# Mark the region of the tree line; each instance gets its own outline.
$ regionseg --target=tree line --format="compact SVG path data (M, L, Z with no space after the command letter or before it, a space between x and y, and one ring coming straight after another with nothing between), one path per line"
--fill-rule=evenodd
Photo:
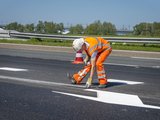
M17 23L18 22L13 22L6 25L3 27L7 30L15 30L21 32L41 33L48 34L61 34L64 30L64 24L62 23L57 23L45 21L38 21L38 23L36 25L32 23L33 24L25 24L25 25ZM80 24L75 25L68 28L70 32L69 34L80 35L116 35L116 26L113 24L109 22L102 22L98 20L90 24L85 27ZM141 36L160 36L160 22L149 23L145 23L144 21L144 23L140 23L136 25L133 27L133 31L132 35Z
M133 27L133 33L134 35L145 36L160 36L160 22L148 23L144 23L146 22L138 24Z
M40 21L39 21L37 25L33 24L34 23L30 24L25 24L25 25L17 23L18 22L13 22L6 25L3 27L7 30L15 30L19 32L25 32L38 33L53 34L57 34L59 30L60 31L63 31L64 28L63 23L59 23L59 24L53 22L49 22L45 21L46 22Z
M5 25L5 29L10 30L15 30L21 32L28 32L37 33L54 34L58 34L64 31L64 27L63 23L59 23L59 24L52 22L43 21L39 21L38 24L34 25L33 23L31 24L27 24L23 25L16 22L8 23L10 24ZM68 28L70 32L70 34L79 34L96 35L115 35L116 29L115 25L111 24L113 23L105 22L95 21L95 22L89 25L85 28L80 24L75 25Z

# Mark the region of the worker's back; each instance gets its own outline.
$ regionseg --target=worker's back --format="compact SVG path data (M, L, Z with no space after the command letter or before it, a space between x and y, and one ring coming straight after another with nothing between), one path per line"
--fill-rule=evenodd
M85 43L86 41L89 45L88 49L87 50L90 56L94 53L92 52L98 51L98 53L99 53L105 50L106 48L107 50L110 46L109 41L106 40L100 37L86 37L85 39Z

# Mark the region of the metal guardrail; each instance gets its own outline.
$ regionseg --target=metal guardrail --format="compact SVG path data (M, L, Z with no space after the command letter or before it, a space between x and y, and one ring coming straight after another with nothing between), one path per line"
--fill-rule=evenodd
M5 32L1 33L3 32L0 32L0 38L9 38L10 37L9 33Z
M75 40L73 39L84 37L82 36L76 36L60 35L56 35L44 34L28 33L22 33L18 32L14 33L15 32L10 32L9 34L11 38L27 38L25 39L30 38L46 38L53 39L68 40ZM105 39L109 40L111 42L116 42L131 43L141 43L148 44L146 43L155 44L160 44L160 38L141 38L125 37L102 37Z

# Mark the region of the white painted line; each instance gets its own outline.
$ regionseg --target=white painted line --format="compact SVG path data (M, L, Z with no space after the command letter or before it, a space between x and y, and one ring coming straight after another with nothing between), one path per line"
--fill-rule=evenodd
M158 106L147 105L143 104L143 103L140 98L136 95L127 94L121 93L112 92L104 91L89 89L85 89L88 91L97 92L97 97L99 100L104 102L107 103L115 104L124 105L132 106L141 107L156 109L160 109L160 107Z
M137 68L142 67L155 68L159 69L160 67L160 66L144 66L134 65L124 64L112 63L105 63L103 64L110 65L123 66L129 67L133 67Z
M106 103L111 104L125 105L128 106L140 107L149 108L156 109L160 109L160 107L158 106L147 105L143 104L143 103L137 95L133 95L127 94L119 93L104 91L90 89L86 89L84 90L95 92L97 92L97 97L94 97L82 95L75 94L62 92L56 91L51 91L55 93L71 96L76 97L77 97L90 100Z
M137 68L141 66L135 65L124 64L112 63L105 63L107 62L104 63L102 64L111 65L123 66L132 67L136 67ZM70 60L72 62L75 60Z
M20 71L29 71L26 69L15 68L7 67L0 67L0 70L11 71L17 72Z
M67 86L73 87L74 85L74 87L85 88L85 86L80 85L76 85L61 83L53 82L38 80L29 79L21 78L6 76L4 76L0 75L0 78L5 79L16 81L30 83L37 83L35 84L39 83L37 84L51 85ZM108 79L108 82L122 83L132 85L139 84L143 84L144 82L129 81L124 80L112 79Z
M121 83L132 85L141 84L145 83L143 82L130 81L125 80L113 79L108 79L108 82L112 82Z
M160 53L158 52L152 52L142 51L138 51L126 50L115 50L113 51L120 52L124 52L137 53L142 53L147 54L145 53L154 54L160 55Z
M109 92L97 90L89 89L85 89L88 91L98 92L97 93L97 98L95 97L91 97L87 96L79 95L68 93L61 92L55 91L51 91L53 92L66 95L82 98L96 101L107 103L123 105L126 105L140 107L151 108L156 109L160 109L160 107L149 105L144 105L140 99L137 97L139 96L126 94L119 93ZM0 79L6 79L19 82L23 82L35 84L50 85L66 86L70 87L74 87L85 88L85 86L71 85L73 84L58 83L54 82L44 81L29 79L13 77L8 76L4 76L0 75ZM112 79L110 79L110 81L115 82L121 82L117 80ZM134 84L131 82L126 82L129 84ZM125 81L120 81L122 82L124 82Z
M4 76L0 75L0 78L5 79L16 81L30 83L40 84L47 85L54 85L65 86L74 87L85 88L85 86L80 85L76 85L61 83L53 82L38 80L29 79L21 78L6 76ZM108 82L118 83L122 83L130 85L143 84L144 82L129 81L125 80L113 79L108 79Z
M132 67L136 67L137 68L141 66L135 65L124 64L112 63L105 63L107 62L104 63L102 64L111 65L123 66ZM68 60L72 62L75 60Z
M156 60L160 60L160 58L153 58L141 57L132 57L130 58L139 59L143 59Z
M112 63L103 63L107 65L112 65L123 66L132 67L136 67L137 68L141 66L135 65L124 64Z
M160 67L160 66L152 66L152 68L156 68L159 69Z
M62 83L51 82L47 81L35 80L31 79L19 78L15 77L5 76L0 75L0 79L6 79L14 81L22 82L35 84L48 85L54 85L63 86L74 87L85 88L85 86L77 85L68 84Z

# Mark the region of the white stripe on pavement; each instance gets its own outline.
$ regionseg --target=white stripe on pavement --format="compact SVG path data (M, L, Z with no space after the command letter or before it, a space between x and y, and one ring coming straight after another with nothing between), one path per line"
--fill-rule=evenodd
M132 95L120 93L111 92L96 90L91 89L87 89L87 91L90 91L97 92L97 98L95 97L86 96L74 94L61 92L55 91L51 91L53 92L61 94L63 94L71 96L78 97L91 100L97 101L105 103L115 104L124 105L140 107L150 108L155 109L160 109L160 107L156 106L148 105L143 104L142 102L137 95ZM85 88L85 86L75 85L70 84L60 83L45 81L29 79L13 77L8 76L4 76L0 75L0 79L6 79L14 81L23 82L42 85L56 85L61 86L78 87ZM129 84L142 84L142 82L126 81L128 82L121 80L109 79L110 82L123 82Z
M8 76L4 76L0 75L0 79L5 79L15 81L29 83L43 85L52 85L65 86L73 87L74 85L74 87L85 88L85 86L77 85L68 84L62 83L53 82L45 81L37 80L22 78L12 77Z
M112 63L103 63L107 65L112 65L123 66L132 67L136 67L137 68L141 66L135 65L124 64Z
M142 67L153 68L159 69L160 67L160 66L147 66L133 65L125 64L111 63L105 63L103 64L110 65L122 66L129 67L133 67L138 68Z
M120 83L132 85L141 84L145 83L143 82L139 82L133 81L129 81L116 79L108 79L108 82Z
M127 94L121 93L112 92L97 90L89 89L85 89L86 91L97 92L97 97L94 97L82 95L69 93L56 91L51 91L54 93L55 93L71 96L85 99L101 102L111 104L125 105L128 106L141 107L155 109L160 109L160 107L159 106L147 105L143 104L143 103L140 98L136 95Z
M16 81L30 83L40 84L47 85L54 85L65 86L76 87L85 88L85 86L79 85L68 84L62 83L53 82L40 80L36 80L23 78L19 78L15 77L7 76L0 75L0 79L6 79ZM143 84L143 82L131 81L124 80L112 79L108 79L108 82L115 83L121 83L131 85L139 84Z
M142 57L132 57L130 58L139 59L143 59L156 60L160 60L160 58L154 58Z
M7 67L0 67L0 70L11 71L17 72L22 71L29 71L26 69L15 68Z

